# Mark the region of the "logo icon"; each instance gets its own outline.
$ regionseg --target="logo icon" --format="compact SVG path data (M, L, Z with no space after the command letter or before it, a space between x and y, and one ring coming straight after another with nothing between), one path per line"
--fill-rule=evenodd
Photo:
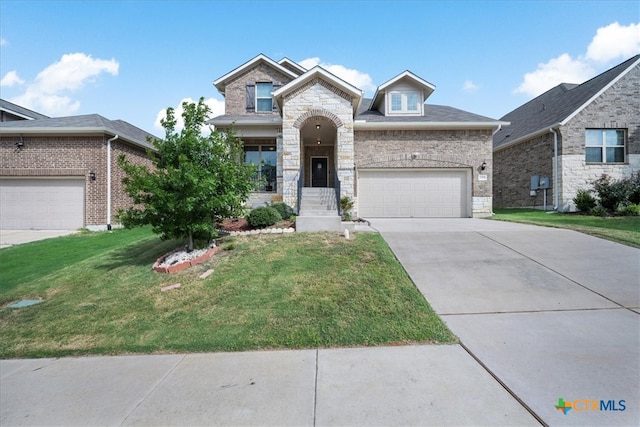
M555 405L555 409L563 411L564 415L566 415L572 408L572 403L570 402L565 402L563 398L559 398L558 401L557 405Z

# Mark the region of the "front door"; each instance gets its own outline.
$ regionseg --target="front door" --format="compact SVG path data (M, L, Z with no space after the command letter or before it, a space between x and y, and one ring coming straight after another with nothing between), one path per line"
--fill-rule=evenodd
M328 179L328 167L327 169L328 159L325 157L311 157L311 166L312 170L311 177L311 187L327 187Z

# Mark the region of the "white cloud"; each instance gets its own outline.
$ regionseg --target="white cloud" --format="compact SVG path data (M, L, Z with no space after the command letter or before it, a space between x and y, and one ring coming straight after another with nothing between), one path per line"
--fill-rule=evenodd
M539 64L536 70L525 74L524 80L521 84L515 91L517 93L524 93L532 96L536 96L561 83L581 83L589 78L593 76L594 70L589 64L580 59L574 59L569 55L565 53L556 58L552 59L548 62Z
M626 59L640 52L640 23L630 24L627 26L621 26L617 21L607 26L599 28L588 47L586 57L591 60L599 62L607 62L614 59Z
M109 60L95 59L84 53L64 54L60 60L47 67L38 74L33 82L29 84L24 93L12 99L16 104L53 116L70 115L80 108L80 101L72 99L67 93L78 91L87 83L94 83L99 75L106 73L116 76L119 70L119 63L114 59Z
M318 65L331 73L360 89L367 91L376 89L370 76L366 73L337 64L330 64L321 61L319 57L314 57L308 58L297 63L308 70Z
M224 101L213 98L207 98L204 102L211 110L208 118L213 118L217 116L222 115L225 113ZM198 103L188 96L180 101L177 106L173 107L176 120L176 127L178 131L184 127L184 123L182 116L184 110L182 106L183 102L192 103ZM164 130L160 122L166 117L166 108L158 112L154 123L154 127L159 130ZM209 127L208 125L203 127L203 132L208 133Z
M4 46L9 44L9 43L6 39L2 38L0 38L0 46Z
M573 59L569 54L565 53L544 63L538 64L537 69L524 75L522 83L513 92L522 93L532 96L536 96L562 83L582 83L613 64L608 63L616 59L626 59L640 52L640 23L623 26L615 22L609 25L597 29L596 33L587 49L586 54Z
M466 80L463 84L462 90L466 92L473 92L477 91L480 87L480 86L470 80Z
M10 87L16 85L20 85L24 83L24 80L20 78L15 70L14 70L7 72L4 77L0 80L0 87Z

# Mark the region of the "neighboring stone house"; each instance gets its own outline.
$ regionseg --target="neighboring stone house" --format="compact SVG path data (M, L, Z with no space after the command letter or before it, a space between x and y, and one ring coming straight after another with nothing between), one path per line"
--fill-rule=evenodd
M111 121L97 114L55 118L50 118L35 113L28 117L27 110L2 101L3 115L25 119L0 122L0 229L75 229L84 227L94 230L106 229L117 223L115 216L118 210L130 206L130 200L124 191L122 184L123 172L117 164L117 157L123 152L132 162L151 165L145 151L153 146L146 139L151 135L128 123L120 120Z
M560 84L504 116L501 120L512 123L496 133L493 139L493 157L494 161L493 180L494 207L540 207L545 205L544 191L532 189L531 176L549 177L546 205L559 211L575 211L573 200L578 189L592 189L592 182L604 174L616 179L630 176L640 171L640 54L632 58L582 84Z
M424 104L436 87L407 70L378 87L372 99L364 98L362 91L319 66L307 70L287 58L277 62L261 54L214 81L214 85L225 98L225 114L208 121L218 129L233 129L244 142L246 162L257 164L261 191L252 199L265 201L282 199L301 213L296 226L304 220L306 198L315 192L326 203L335 207L338 196L349 196L354 202L353 214L358 217L469 217L490 215L492 211L492 132L506 123L449 107ZM322 215L315 208L308 215ZM326 225L327 229L340 227L339 220L336 226Z

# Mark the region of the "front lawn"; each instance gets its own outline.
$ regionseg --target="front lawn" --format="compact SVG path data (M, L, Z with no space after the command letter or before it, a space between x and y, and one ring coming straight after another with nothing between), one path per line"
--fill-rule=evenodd
M491 219L524 223L570 229L613 241L640 249L640 217L625 216L621 217L604 217L587 215L576 213L564 213L548 212L532 209L495 209L495 214Z
M221 250L209 261L170 276L150 270L154 259L180 245L175 241L162 241L146 229L118 230L111 233L86 233L22 245L0 250L0 358L53 357L68 355L221 351L233 351L276 348L302 348L416 343L453 343L455 339L414 286L379 234L356 234L350 241L337 234L309 234L267 235L225 238ZM22 299L42 299L43 303L19 309L8 308L9 304ZM160 287L180 283L180 288L162 293ZM197 277L212 267L216 271L204 280Z

